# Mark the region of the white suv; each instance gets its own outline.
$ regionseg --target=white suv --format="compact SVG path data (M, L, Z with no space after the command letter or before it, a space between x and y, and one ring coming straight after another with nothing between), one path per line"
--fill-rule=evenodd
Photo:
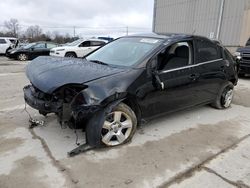
M66 57L82 57L88 54L94 50L106 44L107 42L106 40L94 39L90 39L86 40L82 39L79 39L65 46L53 48L50 50L50 54L51 56Z
M13 48L15 48L16 44L17 44L17 40L16 38L4 37L0 37L0 54L6 54L7 51Z

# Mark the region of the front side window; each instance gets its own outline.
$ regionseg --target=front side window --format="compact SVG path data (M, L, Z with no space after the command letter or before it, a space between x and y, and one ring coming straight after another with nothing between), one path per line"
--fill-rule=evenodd
M0 44L6 44L6 43L5 39L0 39Z
M206 39L202 40L196 40L196 63L200 63L210 61L216 60L222 58L221 51L218 45L208 40L204 40Z
M193 50L191 42L178 42L168 47L162 52L157 56L158 68L158 70L170 70L172 69L184 67L193 63L192 58Z
M92 61L99 61L107 64L121 66L125 66L127 67L132 66L138 63L140 63L141 58L142 59L148 54L159 46L162 42L162 40L160 39L150 38L133 37L129 38L121 38L109 43L103 47L91 54L86 57L87 60Z

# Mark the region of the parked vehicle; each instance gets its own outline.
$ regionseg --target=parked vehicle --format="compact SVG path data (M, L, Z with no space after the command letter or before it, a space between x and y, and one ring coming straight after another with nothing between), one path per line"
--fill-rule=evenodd
M41 114L56 113L61 122L76 123L86 130L87 144L93 147L108 146L114 146L126 143L132 138L138 125L144 120L150 119L163 114L180 110L199 105L211 104L214 108L223 109L228 108L232 102L234 86L238 80L235 61L230 53L223 47L206 38L197 36L176 34L166 35L148 34L150 35L138 35L123 37L116 40L91 53L83 59L64 59L41 57L31 62L27 67L26 75L32 84L24 86L24 100L32 107L38 110Z
M5 54L10 50L14 48L18 45L18 40L17 38L9 37L0 37L0 54Z
M51 56L64 57L82 57L88 54L94 50L106 44L109 41L97 39L90 39L86 40L82 39L80 39L71 43L66 46L59 47L51 49L50 54Z
M247 42L245 47L239 48L237 50L235 54L235 56L239 64L239 75L241 76L245 76L245 74L250 74L250 38Z
M115 39L111 37L98 37L98 39L105 40L109 42L113 41Z
M39 56L49 56L50 50L50 49L58 46L60 45L55 43L49 42L44 42L43 41L39 42L31 43L25 46L23 46L19 48L8 51L8 52L6 55L8 58L22 61L31 60Z

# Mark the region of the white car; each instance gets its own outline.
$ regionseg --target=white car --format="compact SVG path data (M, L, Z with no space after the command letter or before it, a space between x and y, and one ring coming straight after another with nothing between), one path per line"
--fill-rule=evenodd
M13 48L15 48L16 43L17 45L17 40L16 38L6 37L0 37L0 54L6 54L7 51Z
M82 57L88 54L94 50L106 44L107 42L106 40L94 39L90 39L86 40L82 39L79 39L65 46L53 48L50 51L50 56L65 57Z

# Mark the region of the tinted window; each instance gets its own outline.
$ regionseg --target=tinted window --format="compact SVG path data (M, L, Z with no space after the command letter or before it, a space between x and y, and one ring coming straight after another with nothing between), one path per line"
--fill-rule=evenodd
M99 41L91 41L91 46L101 46L105 44L105 42Z
M234 59L231 53L226 49L224 49L224 54L226 59L233 62L234 60Z
M5 39L0 39L0 44L5 44L6 43Z
M90 41L85 41L78 46L80 47L90 47Z
M192 60L192 47L191 43L187 42L180 42L176 43L167 48L165 51L160 53L157 58L158 62L158 70L168 70L176 68L185 67L183 66L191 65L193 61Z
M49 49L57 47L57 45L52 43L47 43L47 48Z
M219 47L219 46L212 42L208 40L196 40L196 63L200 63L208 61L216 60L221 58L221 51Z

